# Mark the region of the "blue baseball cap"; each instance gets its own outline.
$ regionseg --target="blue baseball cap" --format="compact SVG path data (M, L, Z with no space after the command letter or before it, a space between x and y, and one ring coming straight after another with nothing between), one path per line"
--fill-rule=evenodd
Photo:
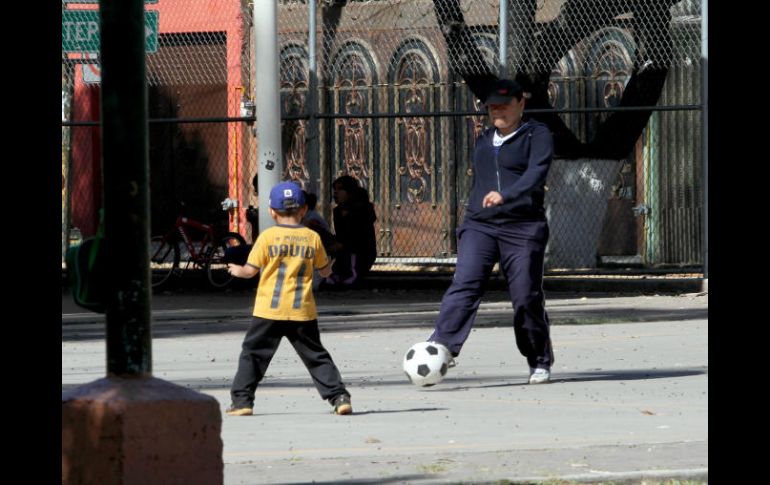
M269 207L275 210L287 210L301 207L305 205L305 198L302 190L300 186L293 182L283 182L274 186L270 192L269 201Z

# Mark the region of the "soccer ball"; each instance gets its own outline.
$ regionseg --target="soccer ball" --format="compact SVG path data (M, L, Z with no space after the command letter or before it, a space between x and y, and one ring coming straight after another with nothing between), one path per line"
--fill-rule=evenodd
M418 342L411 347L406 353L403 360L403 368L406 375L411 383L418 386L431 386L437 384L445 377L451 355L449 351L444 345L433 342Z

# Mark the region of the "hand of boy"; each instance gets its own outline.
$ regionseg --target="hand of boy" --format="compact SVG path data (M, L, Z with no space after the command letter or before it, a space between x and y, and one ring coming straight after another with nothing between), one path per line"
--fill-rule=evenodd
M259 272L259 268L249 265L245 265L243 266L231 263L228 263L227 267L228 273L235 277L244 278L252 278Z

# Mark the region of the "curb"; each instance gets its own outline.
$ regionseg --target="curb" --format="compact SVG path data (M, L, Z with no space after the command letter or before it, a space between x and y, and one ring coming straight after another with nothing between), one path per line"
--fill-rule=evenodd
M582 277L576 276L567 277L545 275L543 285L545 292L576 293L609 293L632 294L674 294L707 292L707 281L700 278L655 277L644 275L614 276L610 275L594 275ZM448 288L451 283L452 275L419 275L403 274L371 274L365 288L400 289L431 289L444 290ZM491 277L486 286L486 290L506 290L507 286L503 277L496 275Z
M560 276L545 275L543 287L546 292L635 294L659 294L708 293L708 279L697 277L658 276L645 274L629 275L610 275ZM445 290L451 285L452 275L444 273L438 274L405 272L371 273L360 289ZM223 291L209 287L206 281L198 271L191 270L184 272L171 283L164 291L172 291L176 289L209 289L213 292ZM506 282L500 274L494 274L485 285L487 290L507 290ZM226 289L247 289L256 285L256 280L251 281L238 281ZM62 288L69 287L66 270L62 270ZM322 291L336 291L332 288L322 287Z

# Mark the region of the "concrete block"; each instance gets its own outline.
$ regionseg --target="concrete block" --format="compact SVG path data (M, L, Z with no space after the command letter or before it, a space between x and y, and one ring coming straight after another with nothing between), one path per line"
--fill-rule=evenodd
M107 377L62 393L62 484L130 485L175 484L223 484L223 471L221 429L221 417L218 401L214 398L153 377L133 378Z

